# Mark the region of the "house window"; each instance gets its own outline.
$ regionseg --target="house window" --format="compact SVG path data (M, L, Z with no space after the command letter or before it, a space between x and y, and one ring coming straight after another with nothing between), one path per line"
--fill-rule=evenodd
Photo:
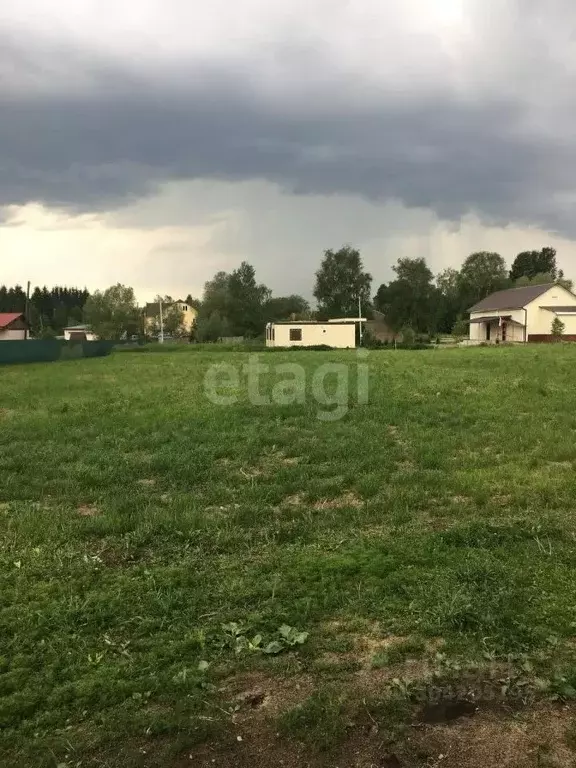
M298 328L291 328L289 332L289 340L292 341L302 341L302 329Z
M188 310L188 306L186 305L182 305L182 311L187 312Z

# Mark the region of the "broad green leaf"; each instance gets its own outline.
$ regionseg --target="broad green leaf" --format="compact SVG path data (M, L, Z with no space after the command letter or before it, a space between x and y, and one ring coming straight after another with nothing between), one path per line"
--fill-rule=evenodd
M284 650L284 646L278 641L273 641L264 647L263 652L267 654L279 654Z

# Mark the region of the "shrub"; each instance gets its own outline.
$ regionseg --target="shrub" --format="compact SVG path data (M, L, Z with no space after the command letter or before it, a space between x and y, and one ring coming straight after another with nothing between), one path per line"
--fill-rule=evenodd
M405 326L401 331L402 339L402 343L406 345L410 345L415 343L416 339L416 335L413 329L409 326Z
M555 341L561 341L563 335L565 331L565 325L559 317L555 317L552 323L551 332L552 336Z

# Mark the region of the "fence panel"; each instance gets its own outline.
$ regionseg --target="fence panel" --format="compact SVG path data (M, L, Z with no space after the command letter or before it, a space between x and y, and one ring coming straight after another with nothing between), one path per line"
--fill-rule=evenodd
M45 362L86 357L98 357L110 354L115 342L111 341L71 342L60 340L7 340L0 342L0 364L13 364L31 362Z

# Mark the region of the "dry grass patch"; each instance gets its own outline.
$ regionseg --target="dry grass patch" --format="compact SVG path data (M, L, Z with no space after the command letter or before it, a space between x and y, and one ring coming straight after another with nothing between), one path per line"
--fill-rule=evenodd
M82 517L93 517L97 516L101 514L101 512L98 507L94 505L90 505L86 504L87 505L80 505L77 509L77 514Z
M156 485L156 480L153 478L143 478L137 480L137 484L138 484L145 487L152 487Z
M349 491L336 498L319 500L313 504L313 509L317 511L332 509L341 509L350 507L358 509L364 506L365 502L353 492Z
M304 494L300 493L295 493L284 498L282 504L289 506L302 506L304 503Z
M411 751L424 753L428 756L425 765L446 768L523 768L567 768L576 764L574 752L568 747L565 736L574 719L574 707L556 707L543 705L520 714L498 711L481 711L473 717L464 717L456 722L424 727L414 732ZM407 756L398 764L409 768L418 764Z
M295 678L283 679L279 677L272 677L262 672L254 671L234 676L226 681L219 690L227 699L231 699L239 707L231 716L232 722L241 723L253 719L256 715L270 717L275 717L305 700L314 690L314 682L311 677L302 675Z

